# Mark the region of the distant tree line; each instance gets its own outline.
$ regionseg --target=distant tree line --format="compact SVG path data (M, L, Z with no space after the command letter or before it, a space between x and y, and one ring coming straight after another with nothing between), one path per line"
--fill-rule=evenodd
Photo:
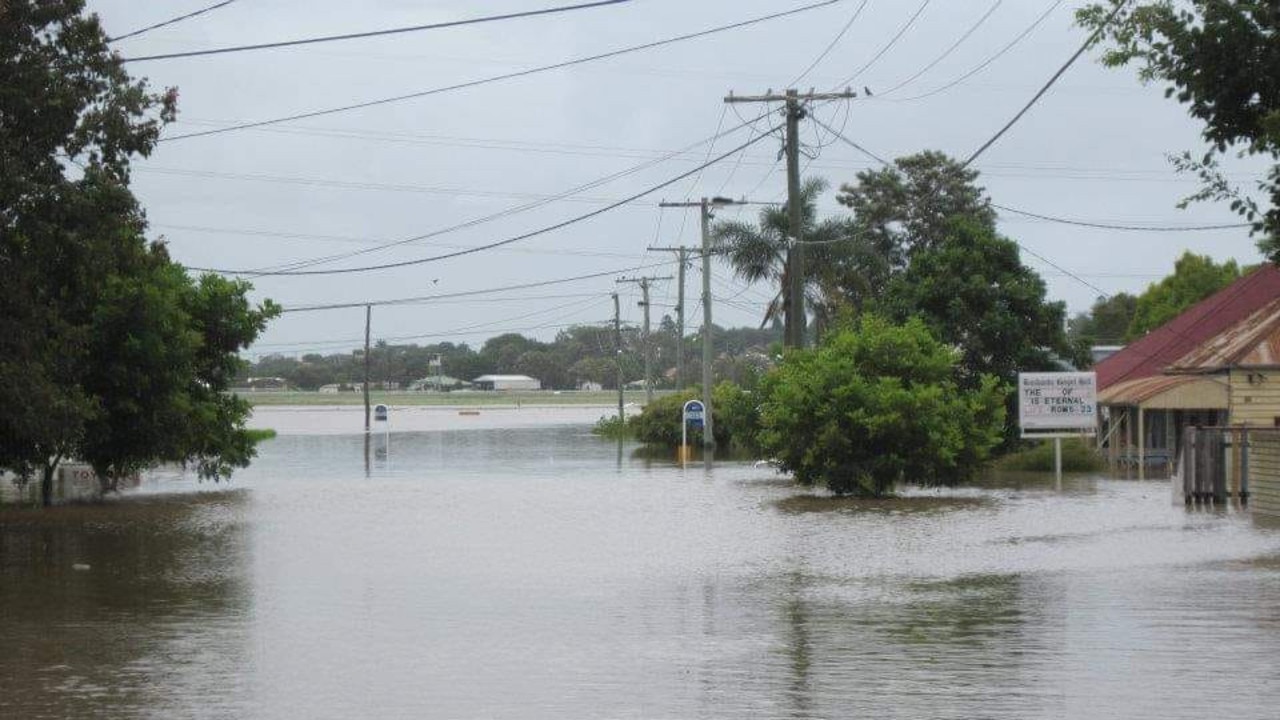
M1075 315L1068 323L1068 333L1074 343L1085 348L1096 345L1124 345L1165 324L1193 305L1239 279L1251 267L1242 271L1233 259L1218 264L1210 257L1185 252L1175 263L1173 272L1138 295L1121 292L1097 299L1089 311Z
M442 374L465 382L486 374L521 374L539 379L545 389L574 389L591 382L608 389L617 389L616 342L612 326L582 325L564 329L549 343L511 332L490 338L477 349L465 343L444 342L430 345L375 343L370 351L370 380L374 383L394 383L405 389L415 382L435 377L437 370L431 363L437 355L442 358ZM296 357L268 354L242 369L237 383L243 385L252 377L281 377L293 388L311 391L330 384L358 384L364 380L364 350L358 348L334 354L311 353ZM781 328L775 325L765 328L714 328L715 378L737 381L762 370L771 353L776 355L781 337ZM650 334L654 364L654 382L657 387L674 387L678 351L685 353L686 386L701 380L701 342L698 335L688 335L680 342L674 321L666 316ZM624 384L643 379L643 342L638 329L623 329L621 363Z

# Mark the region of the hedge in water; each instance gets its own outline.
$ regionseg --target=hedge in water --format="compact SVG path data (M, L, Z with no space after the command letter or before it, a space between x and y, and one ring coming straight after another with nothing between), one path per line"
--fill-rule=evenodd
M1000 441L1005 417L1004 402L1008 389L992 376L984 376L973 390L961 390L953 379L958 359L956 351L935 339L921 321L914 319L898 326L876 316L865 316L850 327L830 334L819 348L789 352L777 369L762 380L758 442L763 450L804 485L822 484L838 495L885 496L899 481L930 485L953 485L967 480L988 460L991 451Z

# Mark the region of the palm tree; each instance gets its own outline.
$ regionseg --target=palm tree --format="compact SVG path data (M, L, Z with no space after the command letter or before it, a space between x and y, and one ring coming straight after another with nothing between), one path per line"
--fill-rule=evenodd
M803 239L806 244L805 277L807 310L815 315L819 332L827 326L839 309L850 302L858 309L877 284L866 271L879 264L867 246L855 236L848 221L834 218L817 221L816 199L828 188L828 183L822 178L809 178L801 186ZM712 228L713 251L722 256L733 268L736 276L750 283L766 282L774 289L775 294L767 306L761 324L762 329L777 317L787 318L790 307L789 287L788 238L790 231L789 211L786 205L766 207L760 211L756 225L735 219L718 222Z

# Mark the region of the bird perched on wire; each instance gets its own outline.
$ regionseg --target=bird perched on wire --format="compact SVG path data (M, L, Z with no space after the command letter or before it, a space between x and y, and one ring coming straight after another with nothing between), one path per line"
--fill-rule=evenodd
M873 94L869 87L864 86L864 95L869 97L873 96Z

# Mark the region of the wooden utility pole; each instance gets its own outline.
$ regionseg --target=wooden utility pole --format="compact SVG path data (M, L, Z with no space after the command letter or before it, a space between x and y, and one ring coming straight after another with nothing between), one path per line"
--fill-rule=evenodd
M711 273L711 223L714 207L747 204L746 200L736 201L721 197L709 198L703 197L697 202L660 203L660 207L699 207L701 212L701 232L702 284L703 288L702 301L704 314L702 338L702 392L705 415L703 434L705 448L711 448L715 446L713 426L711 398L713 382L713 366L714 362L711 295L710 285Z
M370 348L371 326L371 305L366 305L366 324L364 354L364 376L363 389L364 411L364 430L366 434L371 432L370 417L371 413L370 400L370 372L371 352Z
M677 359L677 373L676 388L683 391L686 383L684 338L685 334L685 283L688 252L689 248L681 247L649 247L648 251L668 251L677 253L679 265L678 272L677 327L677 341L676 345Z
M786 119L786 145L789 227L787 258L787 304L785 342L789 347L803 347L805 342L805 326L806 318L804 298L805 278L803 226L803 202L801 196L799 159L800 153L799 122L807 116L807 104L815 100L842 100L855 98L856 94L847 89L839 93L799 93L793 88L780 95L769 92L760 96L735 96L731 94L724 99L726 103L757 103L784 102Z
M625 422L624 409L624 397L622 359L622 340L619 297L618 293L613 293L612 297L614 305L615 353L615 358L617 381L618 403L618 416L619 422Z
M636 283L642 290L642 301L638 304L644 308L644 316L641 343L643 352L646 405L653 402L652 357L652 346L650 340L650 289L652 281L673 279L669 276L662 277L620 278L617 283Z

